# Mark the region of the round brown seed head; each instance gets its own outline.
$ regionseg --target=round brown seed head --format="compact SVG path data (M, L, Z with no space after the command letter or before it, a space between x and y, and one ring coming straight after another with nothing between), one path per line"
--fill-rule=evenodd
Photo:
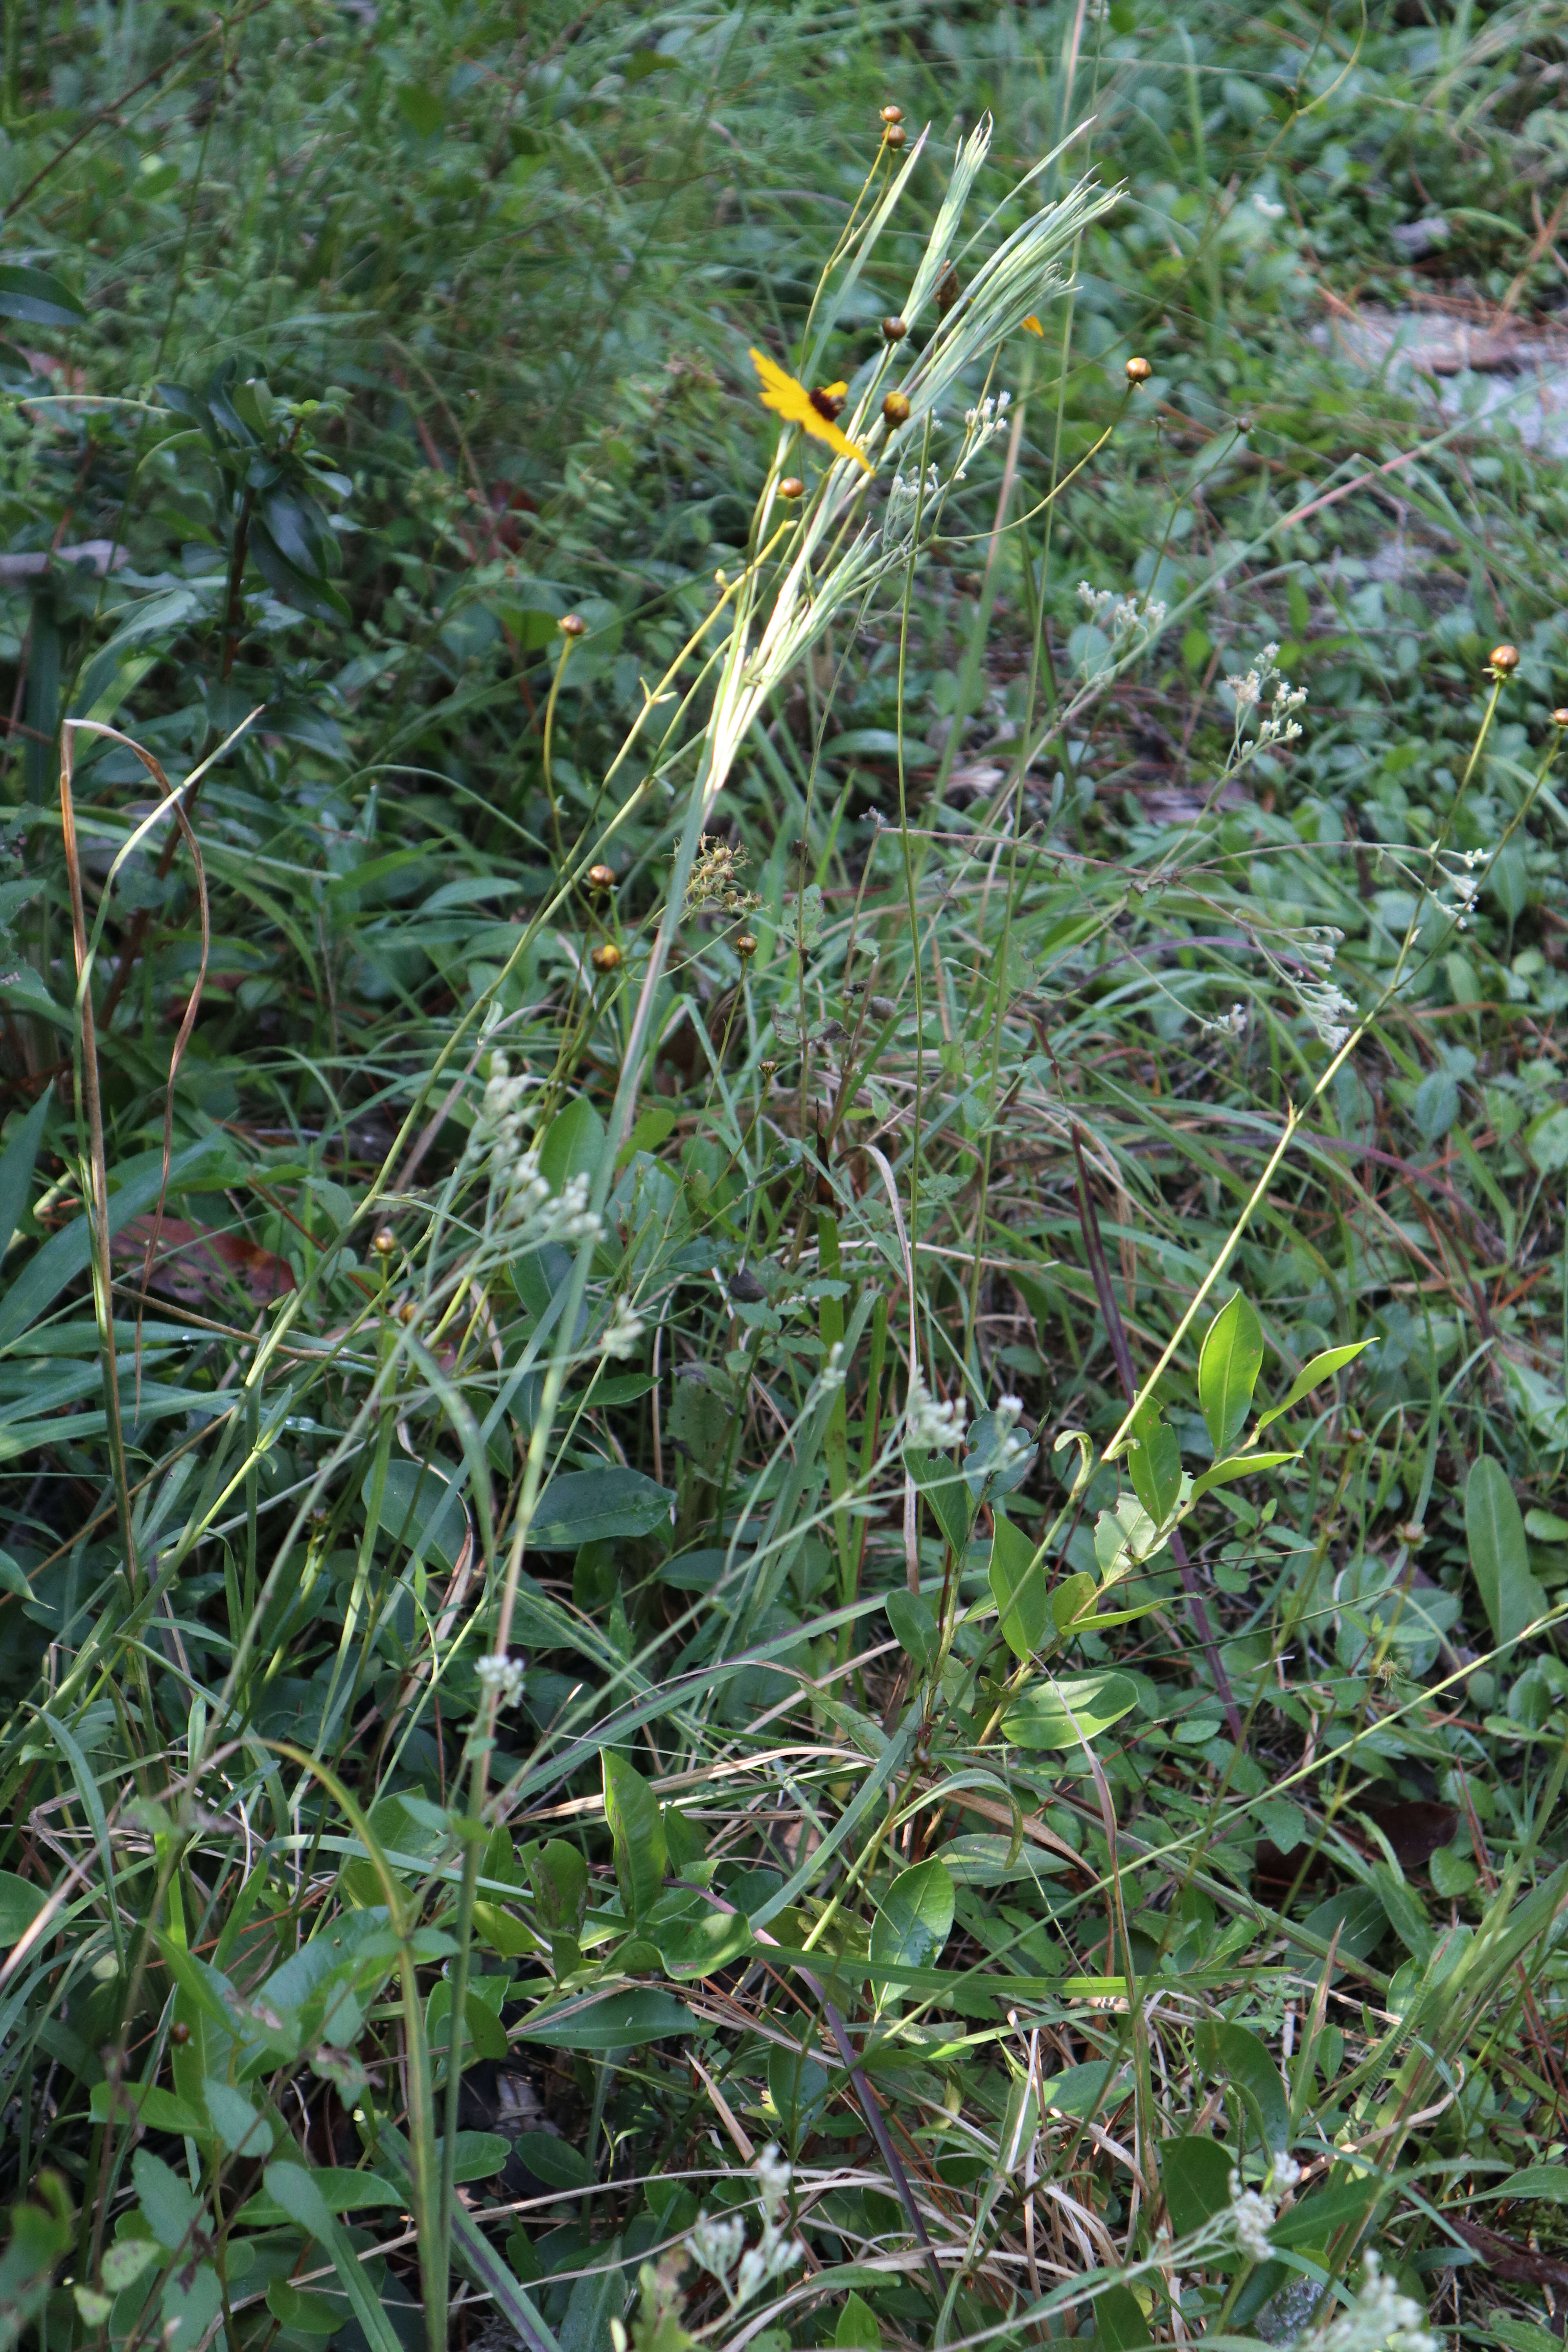
M410 1299L405 1301L398 1311L401 1322L405 1326L413 1324L416 1318L418 1311L416 1301Z
M183 2021L175 2021L170 2028L170 2038L177 2046L184 2046L190 2042L190 2026Z
M384 1257L390 1257L397 1249L396 1235L390 1226L382 1226L374 1234L372 1246L375 1253Z
M898 342L906 337L909 331L907 322L901 315L895 314L883 319L880 331L884 340L890 344Z
M1495 677L1507 677L1518 667L1520 658L1518 650L1512 644L1503 643L1493 647L1489 656L1488 666Z
M613 889L616 878L614 869L606 864L599 863L590 867L587 877L588 887L595 894L605 894Z
M571 639L580 638L587 634L587 625L581 615L575 613L570 613L561 618L558 625L561 635Z
M889 104L883 107L880 111L880 119L886 125L895 125L902 121L902 110L895 104Z
M743 933L734 941L737 955L744 961L748 961L756 954L758 948L758 940L753 934Z
M884 134L886 145L890 149L900 150L906 142L906 134L900 123L893 123L887 128Z
M761 1061L759 1065L760 1071L763 1077L770 1078L776 1073L778 1066L777 1060L768 1058Z
M1134 355L1125 362L1125 374L1129 383L1135 386L1143 384L1151 379L1153 373L1152 364L1145 357Z
M1568 728L1568 708L1557 708L1551 714L1552 724L1559 728Z
M907 422L910 415L910 403L907 395L900 392L892 391L885 395L882 404L882 414L889 425L895 428Z
M605 942L592 950L591 961L595 970L602 973L610 973L619 969L624 961L623 952L619 946L613 942Z
M794 476L782 478L778 485L778 497L785 502L795 502L805 495L805 485L802 479Z

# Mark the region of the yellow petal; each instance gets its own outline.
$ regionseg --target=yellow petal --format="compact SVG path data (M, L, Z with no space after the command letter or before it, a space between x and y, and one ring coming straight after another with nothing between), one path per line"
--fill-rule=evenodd
M1033 314L1028 314L1022 322L1026 330L1043 339L1044 333L1043 325L1037 317Z
M762 383L762 403L786 421L799 425L811 436L827 444L837 455L852 459L868 473L874 470L861 451L849 440L837 425L824 417L813 404L808 391L767 355L752 348L750 353Z

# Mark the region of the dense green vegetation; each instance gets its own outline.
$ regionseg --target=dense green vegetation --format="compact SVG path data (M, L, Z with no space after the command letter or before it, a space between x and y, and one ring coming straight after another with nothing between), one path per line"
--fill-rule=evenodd
M0 2347L578 2352L1043 2343L1551 2350L1568 2294L1568 810L1562 773L1568 440L1555 447L1568 26L1560 5L1305 6L704 5L654 13L507 0L7 0L0 68L0 693L7 698L0 899ZM1420 331L1547 373L1412 373L1378 324L1419 311Z

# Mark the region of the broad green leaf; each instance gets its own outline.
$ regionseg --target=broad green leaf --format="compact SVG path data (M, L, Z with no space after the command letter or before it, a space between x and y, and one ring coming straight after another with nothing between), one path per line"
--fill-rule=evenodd
M342 2300L312 2290L298 2288L280 2277L269 2282L265 2297L268 2309L282 2326L308 2336L329 2337L342 2328L347 2315Z
M205 2137L207 2129L204 2116L195 2106L160 2085L126 2081L118 2087L118 2111L123 2114L126 2108L133 2109L136 2119L146 2129L181 2136ZM116 2093L106 2080L94 2084L89 2095L89 2111L95 2122L106 2121L116 2109Z
M1139 1501L1151 1519L1157 1525L1163 1522L1180 1497L1182 1475L1180 1443L1175 1432L1160 1416L1157 1404L1151 1399L1141 1407L1133 1423L1137 1440L1130 1451L1129 1469Z
M385 1465L380 1518L382 1533L419 1559L429 1559L449 1570L455 1566L466 1538L467 1523L455 1475L434 1464L394 1456ZM369 1507L375 1475L374 1465L362 1482L362 1501Z
M935 1605L926 1595L911 1593L903 1588L894 1588L885 1595L883 1606L895 1636L922 1675L930 1672L938 1653L938 1635Z
M1514 2173L1486 2193L1499 2199L1529 2199L1560 2204L1568 2204L1568 2165L1546 2163L1525 2168Z
M1333 1374L1352 1361L1372 1343L1370 1339L1322 1351L1307 1362L1282 1400L1259 1416L1256 1430L1259 1433Z
M954 1885L945 1864L936 1856L899 1874L881 1901L870 1932L869 1948L871 1961L923 1967L933 1963L940 1956L952 1927L955 1906Z
M1094 1617L1100 1589L1094 1577L1085 1571L1077 1571L1064 1579L1052 1589L1050 1598L1052 1616L1058 1631L1065 1635L1070 1628L1083 1626Z
M1130 2079L1126 2068L1112 2062L1097 2060L1081 2063L1044 2082L1041 2096L1044 2108L1082 2119L1093 2116L1116 2103L1125 2091Z
M1268 2147L1276 2155L1286 2150L1289 2133L1289 2102L1279 2067L1264 2043L1256 2035L1241 2026L1226 2022L1200 2027L1196 2042L1197 2054L1205 2073L1215 2081L1227 2080L1241 2092L1253 2111Z
M1548 1608L1547 1596L1531 1570L1529 1550L1520 1507L1501 1465L1484 1454L1471 1465L1465 1490L1465 1520L1470 1566L1496 1643L1500 1645L1516 1638Z
M309 2175L327 2210L332 2214L383 2209L405 2203L405 2192L375 2172L346 2168L319 2168ZM236 2221L254 2227L279 2227L293 2216L265 2190L249 2199L235 2217Z
M549 1840L531 1859L530 1869L539 1920L548 1935L577 1934L585 1916L589 1881L587 1865L578 1849L563 1840Z
M0 267L0 316L36 325L67 327L84 323L87 314L79 298L54 274L31 268L7 265Z
M1105 2352L1136 2352L1152 2342L1148 2323L1131 2290L1122 2285L1112 2285L1097 2295L1092 2305L1096 2343L1105 2347Z
M630 2049L654 2040L691 2034L692 2014L674 1995L656 1988L639 1988L583 2003L574 2002L563 2010L530 2020L515 2030L514 2038L562 2048L602 2053Z
M597 1171L606 1133L602 1118L586 1097L579 1097L563 1107L552 1122L540 1147L540 1172L556 1194L562 1192L572 1178L581 1176L592 1179Z
M1257 1314L1243 1294L1237 1291L1215 1317L1205 1337L1200 1354L1198 1372L1199 1402L1216 1459L1225 1455L1241 1434L1262 1362L1263 1337Z
M1385 1864L1375 1864L1372 1869L1372 1878L1394 1930L1413 1958L1423 1962L1431 1957L1436 1939L1426 1909L1415 1889Z
M1221 2142L1203 2135L1187 2135L1161 2142L1159 2154L1162 2180L1173 2230L1179 2238L1194 2234L1229 2205L1229 2179L1235 2164L1234 2153Z
M851 2291L847 2297L844 2308L837 2323L832 2341L837 2352L880 2352L882 2338L879 2322L869 2307L858 2294Z
M142 2275L146 2269L160 2259L160 2250L155 2239L134 2236L119 2237L104 2247L100 2272L104 2287L111 2294L118 2294Z
M1037 1547L1033 1538L998 1513L994 1521L989 1572L990 1588L997 1607L1000 1629L1008 1646L1021 1661L1039 1651L1052 1624L1052 1597L1047 1587L1047 1565L1043 1560L1030 1571Z
M1137 1686L1128 1676L1110 1670L1079 1676L1062 1677L1037 1685L1025 1691L1003 1720L1003 1737L1022 1748L1044 1749L1068 1748L1097 1737L1137 1705Z
M79 1213L37 1248L0 1295L0 1351L32 1328L60 1291L88 1270L92 1248L90 1219ZM108 1219L111 1238L130 1221L151 1208L163 1186L162 1152L154 1150L138 1154L110 1175L121 1179L110 1196ZM218 1148L205 1139L173 1157L168 1194L171 1200L200 1173L215 1178L223 1163Z
M468 2130L457 2133L454 2146L454 2179L459 2184L491 2178L505 2166L511 2143L499 2133ZM438 2160L444 2145L438 2137L434 2144Z
M13 1873L0 1871L0 1947L8 1948L18 1941L44 1908L47 1899L47 1892Z
M616 2238L585 2252L585 2263L573 2285L560 2328L561 2352L602 2352L602 2347L613 2342L608 2326L612 2317L618 2318L625 2304L625 2289L619 2263L621 2242Z
M566 2139L541 2131L522 2134L514 2144L517 2158L548 2189L580 2189L593 2187L595 2177L593 2168L582 2152Z
M159 2158L142 2147L134 2152L132 2161L132 2177L142 2214L153 2236L165 2250L172 2252L184 2246L190 2232L201 2221L203 2208L187 2185Z
M583 1543L633 1538L669 1526L676 1499L674 1494L639 1473L608 1465L590 1471L569 1473L551 1480L541 1495L528 1538L531 1549L575 1551Z
M627 1916L635 1922L645 1916L662 1891L668 1856L666 1835L658 1802L636 1769L616 1752L606 1748L602 1758L605 1812L612 1837L616 1872Z

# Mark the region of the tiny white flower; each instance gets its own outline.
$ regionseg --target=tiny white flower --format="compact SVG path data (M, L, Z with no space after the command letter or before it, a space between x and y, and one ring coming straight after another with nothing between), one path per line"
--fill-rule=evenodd
M946 1451L962 1441L967 1411L963 1400L942 1403L931 1394L918 1368L911 1373L906 1402L905 1443L925 1451Z
M482 1688L500 1692L500 1705L510 1707L517 1706L522 1698L527 1659L521 1655L509 1657L503 1654L492 1654L481 1657L477 1664L476 1671Z
M600 1352L608 1357L624 1359L632 1355L646 1328L643 1319L635 1312L629 1300L624 1297L616 1300L613 1317L599 1342Z

